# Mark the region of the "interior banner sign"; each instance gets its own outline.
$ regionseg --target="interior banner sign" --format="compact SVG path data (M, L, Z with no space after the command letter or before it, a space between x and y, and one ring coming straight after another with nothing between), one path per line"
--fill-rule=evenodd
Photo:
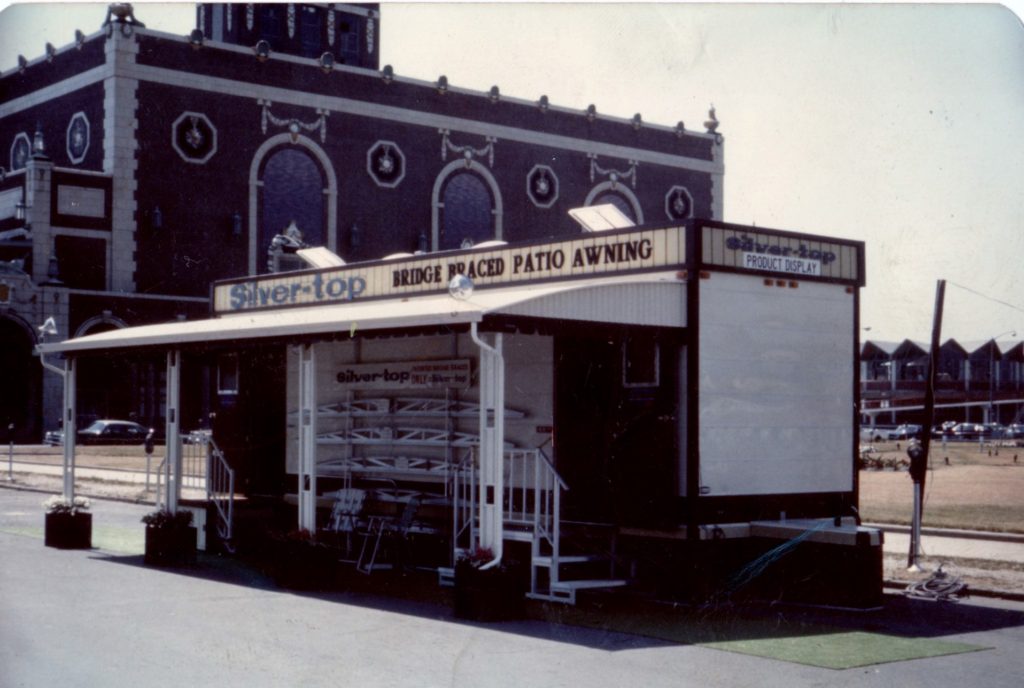
M469 359L421 361L398 361L364 364L345 365L337 373L335 379L341 390L405 390L428 389L468 389L470 385L471 368Z
M769 271L804 276L821 276L821 261L795 257L745 252L743 256L743 267L748 269Z

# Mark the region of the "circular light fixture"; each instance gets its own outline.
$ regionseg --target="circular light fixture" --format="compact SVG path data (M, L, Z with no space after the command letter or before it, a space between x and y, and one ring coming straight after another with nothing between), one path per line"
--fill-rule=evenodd
M448 290L451 297L460 300L466 300L472 296L474 289L474 284L470 278L462 274L458 274L451 279L448 286Z

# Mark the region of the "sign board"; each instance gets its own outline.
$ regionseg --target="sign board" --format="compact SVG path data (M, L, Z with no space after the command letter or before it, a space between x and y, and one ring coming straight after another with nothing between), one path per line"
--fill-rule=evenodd
M476 287L498 286L551 279L574 279L652 270L681 265L685 262L685 227L677 227L589 234L558 242L495 247L477 250L431 253L402 259L291 273L279 273L256 278L218 282L213 287L213 312L223 314L277 308L347 302L372 298L408 296L446 291L449 280L460 274L469 277Z
M752 271L821 278L863 285L862 243L794 233L760 229L752 227L720 226L706 224L701 227L702 237L702 264L711 267L723 267Z
M341 390L408 390L431 389L469 389L471 380L470 359L422 361L395 361L378 363L345 365L335 376L335 381Z
M804 276L821 276L821 261L787 256L764 254L760 253L744 252L742 266L747 269L776 272Z

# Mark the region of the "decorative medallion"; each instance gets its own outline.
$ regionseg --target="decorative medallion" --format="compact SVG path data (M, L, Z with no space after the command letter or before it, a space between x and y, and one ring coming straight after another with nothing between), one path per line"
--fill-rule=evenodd
M401 183L405 173L405 162L404 155L396 143L389 141L378 141L367 151L367 172L379 187L394 188Z
M68 126L66 134L66 149L68 157L72 164L79 164L83 162L90 143L90 124L88 119L83 112L77 112L71 119Z
M253 3L246 4L246 26L247 30L251 32L253 30L254 22L255 11L255 7Z
M26 133L22 132L17 134L11 146L10 153L10 166L12 171L24 169L31 154L31 141L29 137Z
M545 165L535 165L527 177L527 194L534 205L540 208L550 208L558 198L559 192L559 185L557 177L552 169Z
M287 26L289 38L294 38L296 25L296 9L294 4L287 4Z
M200 164L206 163L215 153L217 149L217 131L206 116L200 113L184 112L174 123L172 127L172 145L181 158L188 162Z
M691 217L693 212L693 202L692 197L687 189L681 186L673 186L665 196L665 208L666 216L672 220L683 220Z

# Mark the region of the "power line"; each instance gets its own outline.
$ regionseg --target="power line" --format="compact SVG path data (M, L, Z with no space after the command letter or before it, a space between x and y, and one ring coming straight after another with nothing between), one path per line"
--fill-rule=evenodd
M1024 307L1018 306L1002 300L994 298L970 288L947 280L948 284L959 288L993 302L1010 308L1019 312L1024 313Z

